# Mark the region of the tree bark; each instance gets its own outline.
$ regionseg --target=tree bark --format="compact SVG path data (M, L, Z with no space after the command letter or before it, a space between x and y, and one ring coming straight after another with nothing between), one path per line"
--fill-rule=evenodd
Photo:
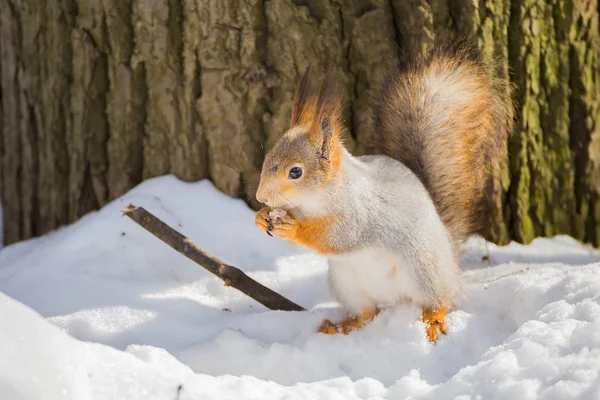
M515 87L517 124L509 145L510 160L501 160L488 193L489 209L483 234L497 243L565 233L600 246L600 49L598 0L336 0L49 0L0 0L0 188L4 219L4 241L9 243L39 235L71 222L126 192L144 179L171 173L188 182L208 178L224 193L243 198L256 208L254 196L264 154L288 128L293 94L304 68L335 66L346 97L347 142L354 154L370 153L369 95L393 64L399 50L410 55L460 34L474 41L485 58L497 62L499 74L510 77Z

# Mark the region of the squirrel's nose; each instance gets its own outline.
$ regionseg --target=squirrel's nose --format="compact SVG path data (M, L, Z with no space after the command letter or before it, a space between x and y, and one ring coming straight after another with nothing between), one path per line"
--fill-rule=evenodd
M256 194L256 199L261 203L266 204L268 200L268 197L266 193L266 190L263 188L259 186L259 187Z

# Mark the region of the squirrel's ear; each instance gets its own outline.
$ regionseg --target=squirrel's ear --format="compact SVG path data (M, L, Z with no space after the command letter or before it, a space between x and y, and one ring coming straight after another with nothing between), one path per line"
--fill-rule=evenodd
M328 159L330 158L331 153L333 146L334 131L333 127L329 118L326 114L323 114L320 120L320 126L322 137L323 142L322 143L322 148L321 153L323 158Z
M331 122L329 118L325 113L321 118L320 122L321 128L324 138L325 139L329 138L330 140L333 136L333 128L331 124Z
M297 90L294 100L290 125L290 127L294 127L298 124L300 117L308 99L311 93L311 86L310 82L311 70L309 65L305 71L302 78Z

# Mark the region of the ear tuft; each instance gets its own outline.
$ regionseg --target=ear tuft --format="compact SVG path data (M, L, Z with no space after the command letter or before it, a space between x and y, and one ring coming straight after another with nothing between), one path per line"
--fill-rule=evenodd
M311 69L309 65L305 71L298 87L295 97L292 112L290 127L293 127L298 124L301 115L308 99L313 94L311 90Z
M335 119L338 117L339 109L339 99L334 82L334 75L333 70L329 69L322 84L318 95L313 119L312 124L310 129L313 134L317 135L325 131L323 124L324 123L328 124L331 128L331 118ZM327 117L323 121L323 116Z

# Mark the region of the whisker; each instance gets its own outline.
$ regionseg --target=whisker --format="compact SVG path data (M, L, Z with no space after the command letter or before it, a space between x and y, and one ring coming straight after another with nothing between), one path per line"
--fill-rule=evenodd
M291 204L294 208L298 208L294 203L285 196L279 192L275 192L282 197Z

